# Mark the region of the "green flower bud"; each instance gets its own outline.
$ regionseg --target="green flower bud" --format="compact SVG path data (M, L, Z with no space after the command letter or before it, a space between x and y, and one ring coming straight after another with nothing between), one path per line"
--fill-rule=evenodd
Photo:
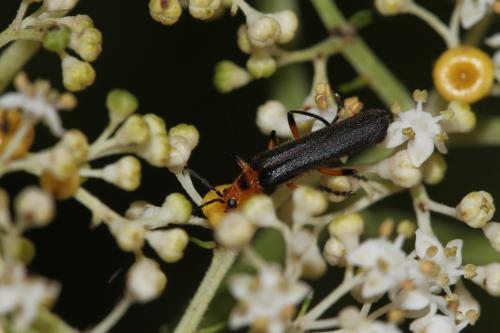
M271 76L275 72L277 67L276 62L272 57L266 54L252 54L248 60L246 65L249 72L253 77L257 79L262 78L267 78Z
M152 135L166 135L167 133L165 121L160 117L154 114L149 113L151 114L147 114L143 117L147 124L149 128Z
M221 0L189 0L189 11L192 16L198 19L206 20L212 18L217 10L218 10L221 4Z
M141 144L146 142L150 137L150 133L149 128L142 116L136 114L131 116L130 116L120 128L116 134L116 138L119 143L123 145L136 144Z
M181 123L170 129L169 134L171 136L180 136L185 138L188 142L191 148L194 149L197 145L199 141L199 133L195 126L187 124Z
M98 57L102 50L102 34L98 29L94 28L88 28L83 31L81 36L73 43L72 42L72 47L78 54L83 60L90 62L94 61Z
M181 15L182 9L180 5L178 0L150 0L149 5L149 9L151 17L155 20L165 25L171 25L177 22Z
M137 110L138 106L138 102L136 97L127 90L119 89L114 89L108 93L106 101L106 105L109 111L110 121L115 124L122 122L126 118Z
M95 72L92 66L88 62L81 61L74 57L70 56L65 56L62 62L63 79L63 83L66 89L73 91L79 91L83 90L94 82L95 78Z
M50 30L44 35L43 42L43 47L47 50L52 52L59 53L63 51L68 46L70 39L70 35L71 31L67 26L62 25Z
M247 26L243 23L239 28L237 32L237 42L238 46L243 53L250 54L251 52L251 44L249 38L248 39Z
M430 158L426 160L422 166L422 170L423 178L424 182L428 184L433 185L440 183L444 178L447 168L447 164L445 160L442 155L438 154L433 154Z
M405 11L406 7L413 0L375 0L375 6L380 13L384 15L396 15Z
M217 64L215 68L214 83L216 89L223 93L226 93L241 87L245 85L251 81L251 77L247 71L230 61L222 61Z

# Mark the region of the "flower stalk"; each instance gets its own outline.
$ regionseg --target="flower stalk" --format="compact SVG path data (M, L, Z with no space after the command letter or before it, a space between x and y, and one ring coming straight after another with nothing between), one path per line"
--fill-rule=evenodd
M378 58L369 48L360 37L354 37L351 42L342 49L341 52L361 76L364 77L369 85L385 103L389 106L396 102L400 104L403 109L411 108L413 105L413 101L410 95L403 85ZM313 0L312 3L326 28L329 31L343 26L347 23L334 1L317 0Z
M195 294L173 333L194 333L199 326L208 307L227 272L231 267L235 260L238 254L238 252L226 249L214 249L212 262Z

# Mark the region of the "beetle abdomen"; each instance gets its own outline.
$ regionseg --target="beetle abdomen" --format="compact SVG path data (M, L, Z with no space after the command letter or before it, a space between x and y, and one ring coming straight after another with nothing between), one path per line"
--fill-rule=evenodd
M392 115L386 110L375 109L363 111L354 116L319 130L295 140L279 145L271 150L265 151L256 155L250 163L253 169L259 172L259 180L262 186L273 186L292 179L307 171L326 165L341 157L351 155L382 141L385 137Z

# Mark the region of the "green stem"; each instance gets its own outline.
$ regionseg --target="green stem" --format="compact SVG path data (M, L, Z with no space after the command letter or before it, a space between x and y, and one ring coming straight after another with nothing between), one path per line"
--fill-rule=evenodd
M277 61L278 65L282 66L294 63L310 61L320 56L327 57L331 55L339 52L346 43L346 40L341 38L335 37L329 37L323 41L305 49L291 52L284 52L279 55Z
M40 307L40 308L35 319L31 324L31 326L36 332L53 333L77 333L77 330L74 329L67 324L60 318L54 314L44 307Z
M408 109L413 107L414 103L411 96L403 85L375 55L360 37L354 37L353 40L342 48L341 52L360 75L365 78L370 86L375 92L384 102L388 106L396 102L404 109ZM312 3L328 31L343 26L347 23L334 1L329 0L312 0Z
M446 44L448 48L458 47L459 42L458 38L454 35L452 33L444 23L435 15L429 11L425 8L411 1L407 9L407 13L410 13L418 17L428 24L432 28L442 37Z
M176 328L174 333L194 333L197 329L206 311L225 275L234 262L238 254L237 252L226 249L216 249L210 266L203 279L196 293L192 299L188 307Z
M0 48L12 41L19 40L27 40L40 41L43 35L42 31L31 30L33 29L17 30L17 31L10 28L0 33Z
M38 50L40 46L40 43L26 40L20 40L9 46L0 56L0 93L8 86L12 79Z
M463 134L455 133L454 132L449 143L454 146L472 146L476 145L491 146L500 146L500 117L486 117L483 119L479 119L476 128L472 132Z

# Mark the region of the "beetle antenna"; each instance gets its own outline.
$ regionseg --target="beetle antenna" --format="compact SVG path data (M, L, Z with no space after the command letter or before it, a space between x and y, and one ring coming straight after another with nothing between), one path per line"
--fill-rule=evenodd
M199 208L200 210L205 207L216 202L218 202L224 204L225 204L225 201L223 199L219 198L215 198L215 199L210 200L198 206L198 210Z
M330 124L327 120L322 117L312 113L305 111L292 110L287 113L298 114L299 114L313 118L314 118L322 122L325 126L329 126Z
M198 173L191 169L187 167L185 169L191 176L195 178L199 181L210 190L214 191L218 196L222 198L223 196L223 194L218 190L207 180L199 175Z

